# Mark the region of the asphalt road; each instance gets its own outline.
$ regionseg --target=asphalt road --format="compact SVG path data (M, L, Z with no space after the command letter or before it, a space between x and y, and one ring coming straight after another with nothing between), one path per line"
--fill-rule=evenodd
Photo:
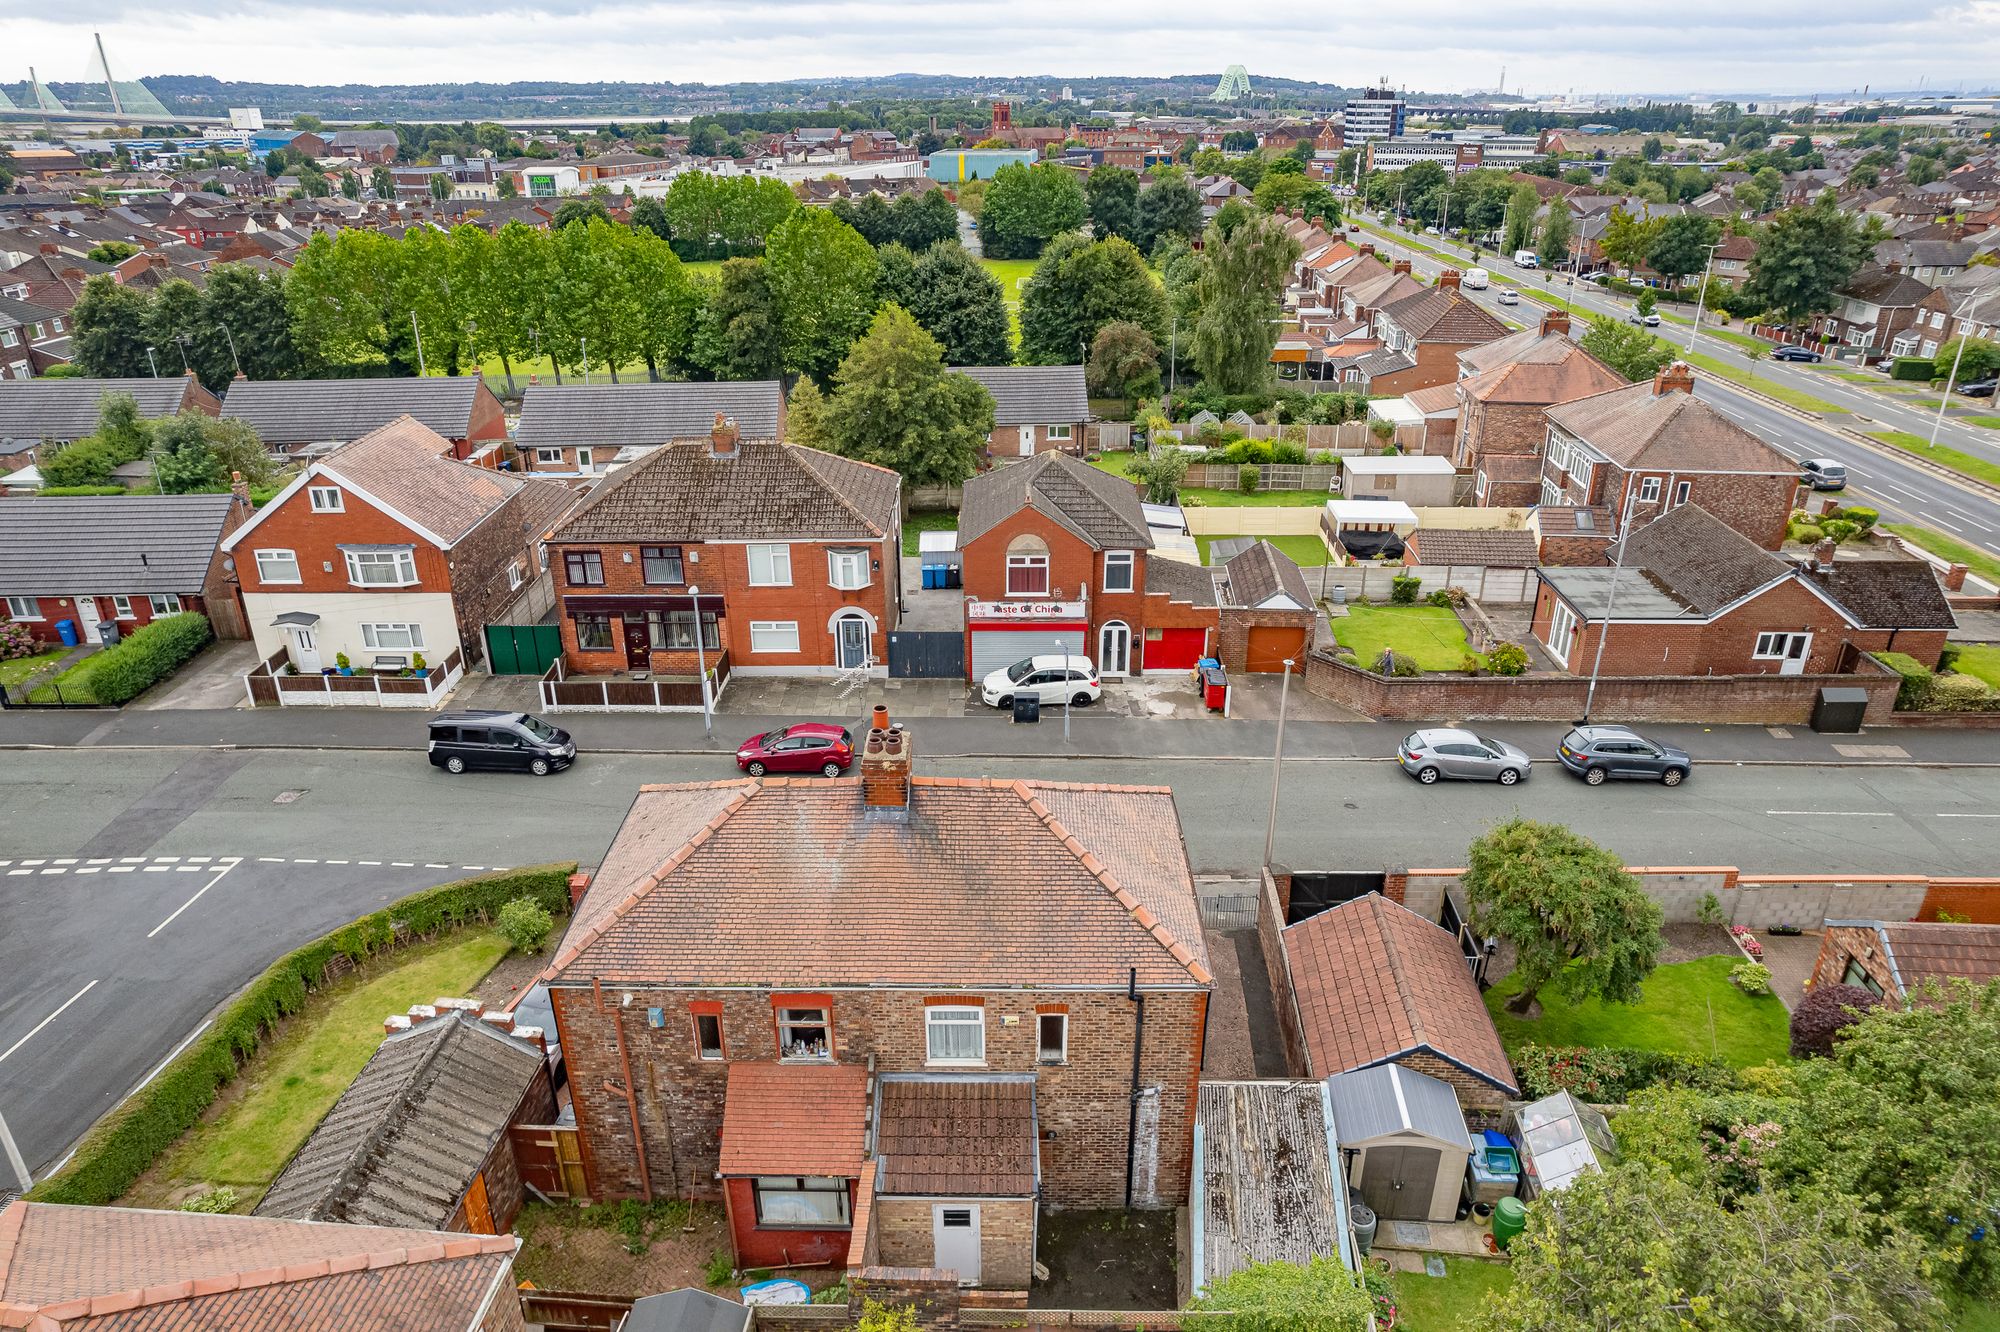
M114 764L101 751L10 752L0 791L0 1105L37 1174L188 1039L223 999L289 947L411 890L485 868L601 856L640 783L714 778L734 771L722 755L598 755L556 778L445 776L415 756L362 751L125 751ZM1517 814L1566 822L1639 864L1733 863L1750 872L1988 872L2000 808L2000 768L1704 766L1673 793L1648 785L1585 788L1545 765L1522 787L1418 786L1386 761L1321 756L1288 761L1282 784L1276 858L1297 867L1366 868L1455 864L1486 825ZM1247 873L1261 861L1271 770L1269 760L1223 755L927 760L925 772L1173 785L1191 860L1199 873Z

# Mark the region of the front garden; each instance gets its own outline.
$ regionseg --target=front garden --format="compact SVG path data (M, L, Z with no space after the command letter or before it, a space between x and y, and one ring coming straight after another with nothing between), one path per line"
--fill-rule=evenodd
M1898 712L1961 713L2000 713L2000 649L1989 645L1950 645L1942 651L1936 671L1902 652L1877 652L1869 655L1901 678L1895 705Z
M1350 605L1346 615L1331 620L1333 634L1345 653L1352 654L1358 666L1373 670L1386 651L1414 664L1418 671L1465 671L1469 662L1482 669L1487 665L1485 657L1471 651L1465 629L1454 610L1444 605Z

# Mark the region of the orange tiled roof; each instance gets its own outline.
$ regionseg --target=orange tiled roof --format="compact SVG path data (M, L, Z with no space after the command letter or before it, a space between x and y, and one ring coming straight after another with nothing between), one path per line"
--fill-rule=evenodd
M740 1062L729 1065L718 1171L724 1175L794 1175L857 1178L865 1166L869 1072L861 1065L757 1063Z

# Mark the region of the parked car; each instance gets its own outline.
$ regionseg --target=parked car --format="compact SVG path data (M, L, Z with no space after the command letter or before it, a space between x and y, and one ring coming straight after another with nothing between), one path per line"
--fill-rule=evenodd
M1519 294L1511 288L1505 288L1498 293L1497 303L1501 305L1513 306L1519 304Z
M1769 355L1771 360L1807 363L1818 363L1823 359L1820 353L1807 347L1795 345L1783 345L1773 349Z
M1085 707L1100 697L1102 690L1096 666L1086 657L1048 654L1031 657L990 673L982 682L981 695L985 705L1011 710L1016 694L1036 694L1043 705L1066 704Z
M750 737L739 746L735 754L738 768L759 778L767 773L821 773L829 778L839 776L849 768L853 759L852 737L847 729L828 723L801 723Z
M1990 377L1962 385L1956 390L1965 396L1976 397L1994 397L1996 389L1996 384L2000 384L2000 378Z
M1521 249L1514 252L1513 261L1517 267L1528 269L1535 269L1540 267L1538 255L1535 251L1527 249Z
M457 775L473 769L528 772L540 776L570 767L578 753L569 733L531 714L490 710L467 710L439 714L429 722L428 758L432 764Z
M1667 786L1677 786L1690 774L1691 760L1685 751L1651 741L1622 725L1586 725L1572 729L1559 744L1558 756L1564 767L1594 787L1611 778L1657 780Z
M1642 314L1635 310L1627 316L1628 322L1649 327L1656 327L1661 325L1661 317L1656 313L1650 313Z
M1461 729L1430 729L1412 733L1398 745L1398 764L1423 784L1433 784L1442 778L1469 780L1492 780L1510 786L1531 776L1531 756L1517 746Z
M1488 288L1490 281L1490 275L1487 269L1475 266L1467 269L1462 276L1462 286L1469 290L1484 290Z
M1808 458L1800 460L1801 480L1814 491L1836 491L1844 489L1847 484L1847 472L1844 465L1833 460L1821 458Z

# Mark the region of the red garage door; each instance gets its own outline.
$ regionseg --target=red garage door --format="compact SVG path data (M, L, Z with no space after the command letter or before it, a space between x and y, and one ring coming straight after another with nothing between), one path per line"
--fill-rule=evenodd
M1142 662L1144 671L1192 670L1203 654L1207 639L1207 630L1200 628L1165 628L1146 630Z

